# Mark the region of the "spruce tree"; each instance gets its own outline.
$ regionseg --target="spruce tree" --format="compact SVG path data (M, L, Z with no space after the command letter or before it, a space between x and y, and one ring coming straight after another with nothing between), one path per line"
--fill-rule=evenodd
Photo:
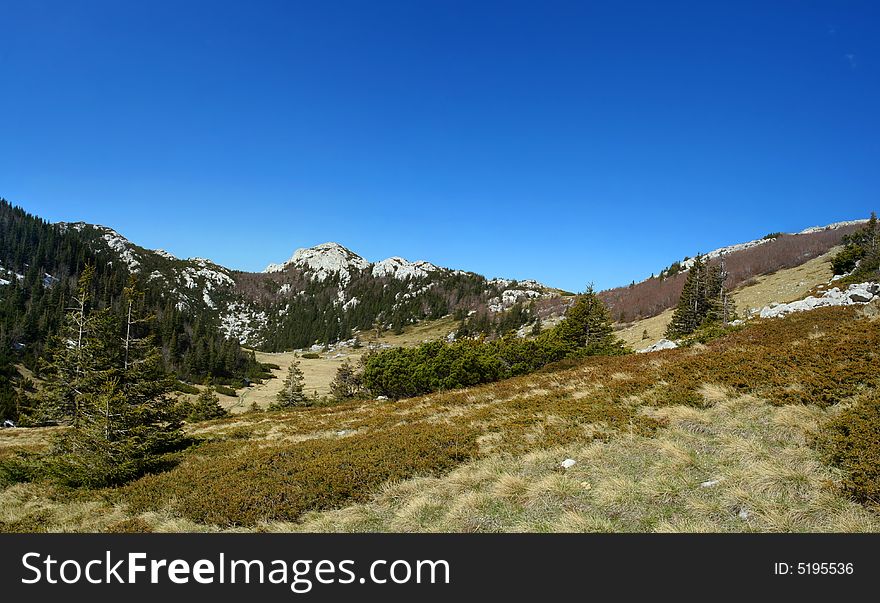
M727 275L724 270L723 257L719 265L710 265L703 257L698 255L690 268L677 305L666 331L666 338L676 339L690 334L705 325L720 322L725 324L734 318L735 314L734 304L724 286Z
M123 483L159 465L163 454L175 448L183 440L169 394L174 386L164 371L159 351L148 338L140 337L129 328L127 337L120 337L121 323L108 309L92 310L89 292L94 271L87 267L80 276L77 292L61 330L42 369L45 381L41 396L39 409L43 418L69 426L56 440L48 464L49 468L60 480L72 485L101 486Z
M332 398L337 401L342 401L351 399L357 396L363 389L362 376L355 368L349 360L345 360L337 370L335 378L330 387L330 393Z
M271 405L271 409L280 409L299 406L306 406L310 405L310 401L303 391L304 385L304 378L303 373L299 365L299 361L295 360L290 366L281 390L276 396L276 402Z
M611 317L607 308L590 285L584 293L579 295L575 303L565 314L565 319L556 328L556 332L563 344L582 355L608 354L621 353L623 349L622 343L614 336Z
M187 419L190 421L204 421L227 417L230 414L220 405L219 398L216 394L214 389L210 384L206 383L204 388L198 395L196 399L191 405Z

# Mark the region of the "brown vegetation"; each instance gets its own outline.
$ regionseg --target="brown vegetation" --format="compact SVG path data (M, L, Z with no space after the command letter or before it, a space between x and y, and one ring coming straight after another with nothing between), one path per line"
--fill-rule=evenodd
M858 224L806 234L784 235L761 245L725 255L725 268L729 275L725 284L729 290L757 276L800 265L827 252L833 247L840 244L843 237L858 229ZM631 286L620 287L604 291L599 294L611 311L615 322L628 322L653 316L675 306L680 296L687 274L680 273L666 278L659 277L651 278Z

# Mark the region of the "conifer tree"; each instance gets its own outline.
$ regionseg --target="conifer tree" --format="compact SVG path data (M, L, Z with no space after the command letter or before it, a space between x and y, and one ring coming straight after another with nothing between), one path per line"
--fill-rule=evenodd
M44 418L71 427L57 438L50 458L49 467L60 480L73 485L101 486L122 483L158 465L162 456L180 443L182 436L168 395L173 387L163 368L159 351L150 341L129 330L128 337L120 337L120 324L108 309L91 309L89 292L94 271L88 267L82 273L74 300L42 371L45 379L39 410Z
M701 256L697 256L689 270L679 301L666 331L666 338L676 339L692 333L704 325L719 322L726 324L735 317L735 307L724 286L727 275L724 270L723 257L720 265L711 265Z
M587 355L619 353L623 351L622 343L614 336L611 317L607 308L590 285L584 293L578 296L577 301L565 314L565 319L556 328L556 333L564 344L577 350L579 354Z
M361 392L363 387L362 376L355 368L349 360L345 360L337 370L335 378L330 387L330 392L333 399L337 401L342 401L354 398Z
M852 271L854 278L876 278L877 272L880 272L880 230L878 226L876 214L872 212L870 218L864 226L844 238L845 247L832 260L832 267L835 274L844 274Z
M298 406L307 406L311 403L303 391L304 385L304 376L299 364L299 360L295 360L290 366L281 390L276 396L276 402L271 405L271 409L280 409Z
M216 394L214 389L207 381L204 388L199 394L189 410L188 421L204 421L227 417L230 414L220 405L219 398Z

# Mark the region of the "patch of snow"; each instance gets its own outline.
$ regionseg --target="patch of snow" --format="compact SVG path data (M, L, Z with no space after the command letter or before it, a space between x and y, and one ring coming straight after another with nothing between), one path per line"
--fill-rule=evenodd
M570 468L575 465L577 461L573 459L569 458L567 458L560 463L560 465L563 469L567 469Z
M203 300L206 305L210 308L215 309L216 307L215 303L214 303L209 294L207 289L206 289L204 290L203 291Z
M285 294L289 293L292 287L290 283L284 283L279 289L279 294Z
M157 255L166 259L173 260L177 260L178 258L172 254L162 249L157 249L153 251Z

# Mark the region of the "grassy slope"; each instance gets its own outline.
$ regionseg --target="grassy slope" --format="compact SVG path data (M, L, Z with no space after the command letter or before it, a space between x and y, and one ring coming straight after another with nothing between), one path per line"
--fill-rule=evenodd
M193 432L207 441L186 454L178 468L120 489L94 493L66 493L44 484L17 484L0 491L0 530L174 530L259 529L265 530L616 531L879 531L880 519L875 512L850 501L835 488L841 476L823 464L809 443L819 424L861 396L877 396L880 323L861 308L827 308L778 320L760 321L707 346L648 355L590 359L578 365L480 387L388 403L365 402L283 413L248 415L194 426ZM0 437L0 457L26 443L30 450L39 447L42 434L17 429ZM565 457L578 462L566 472L557 467Z
M831 259L842 248L834 247L825 254L796 267L757 277L739 287L733 291L733 298L740 316L773 303L785 303L801 299L816 286L827 283L832 276ZM665 331L674 311L670 309L657 316L626 324L618 325L617 334L626 344L634 349L640 349L650 346L664 337ZM649 337L643 340L643 333L646 329Z

